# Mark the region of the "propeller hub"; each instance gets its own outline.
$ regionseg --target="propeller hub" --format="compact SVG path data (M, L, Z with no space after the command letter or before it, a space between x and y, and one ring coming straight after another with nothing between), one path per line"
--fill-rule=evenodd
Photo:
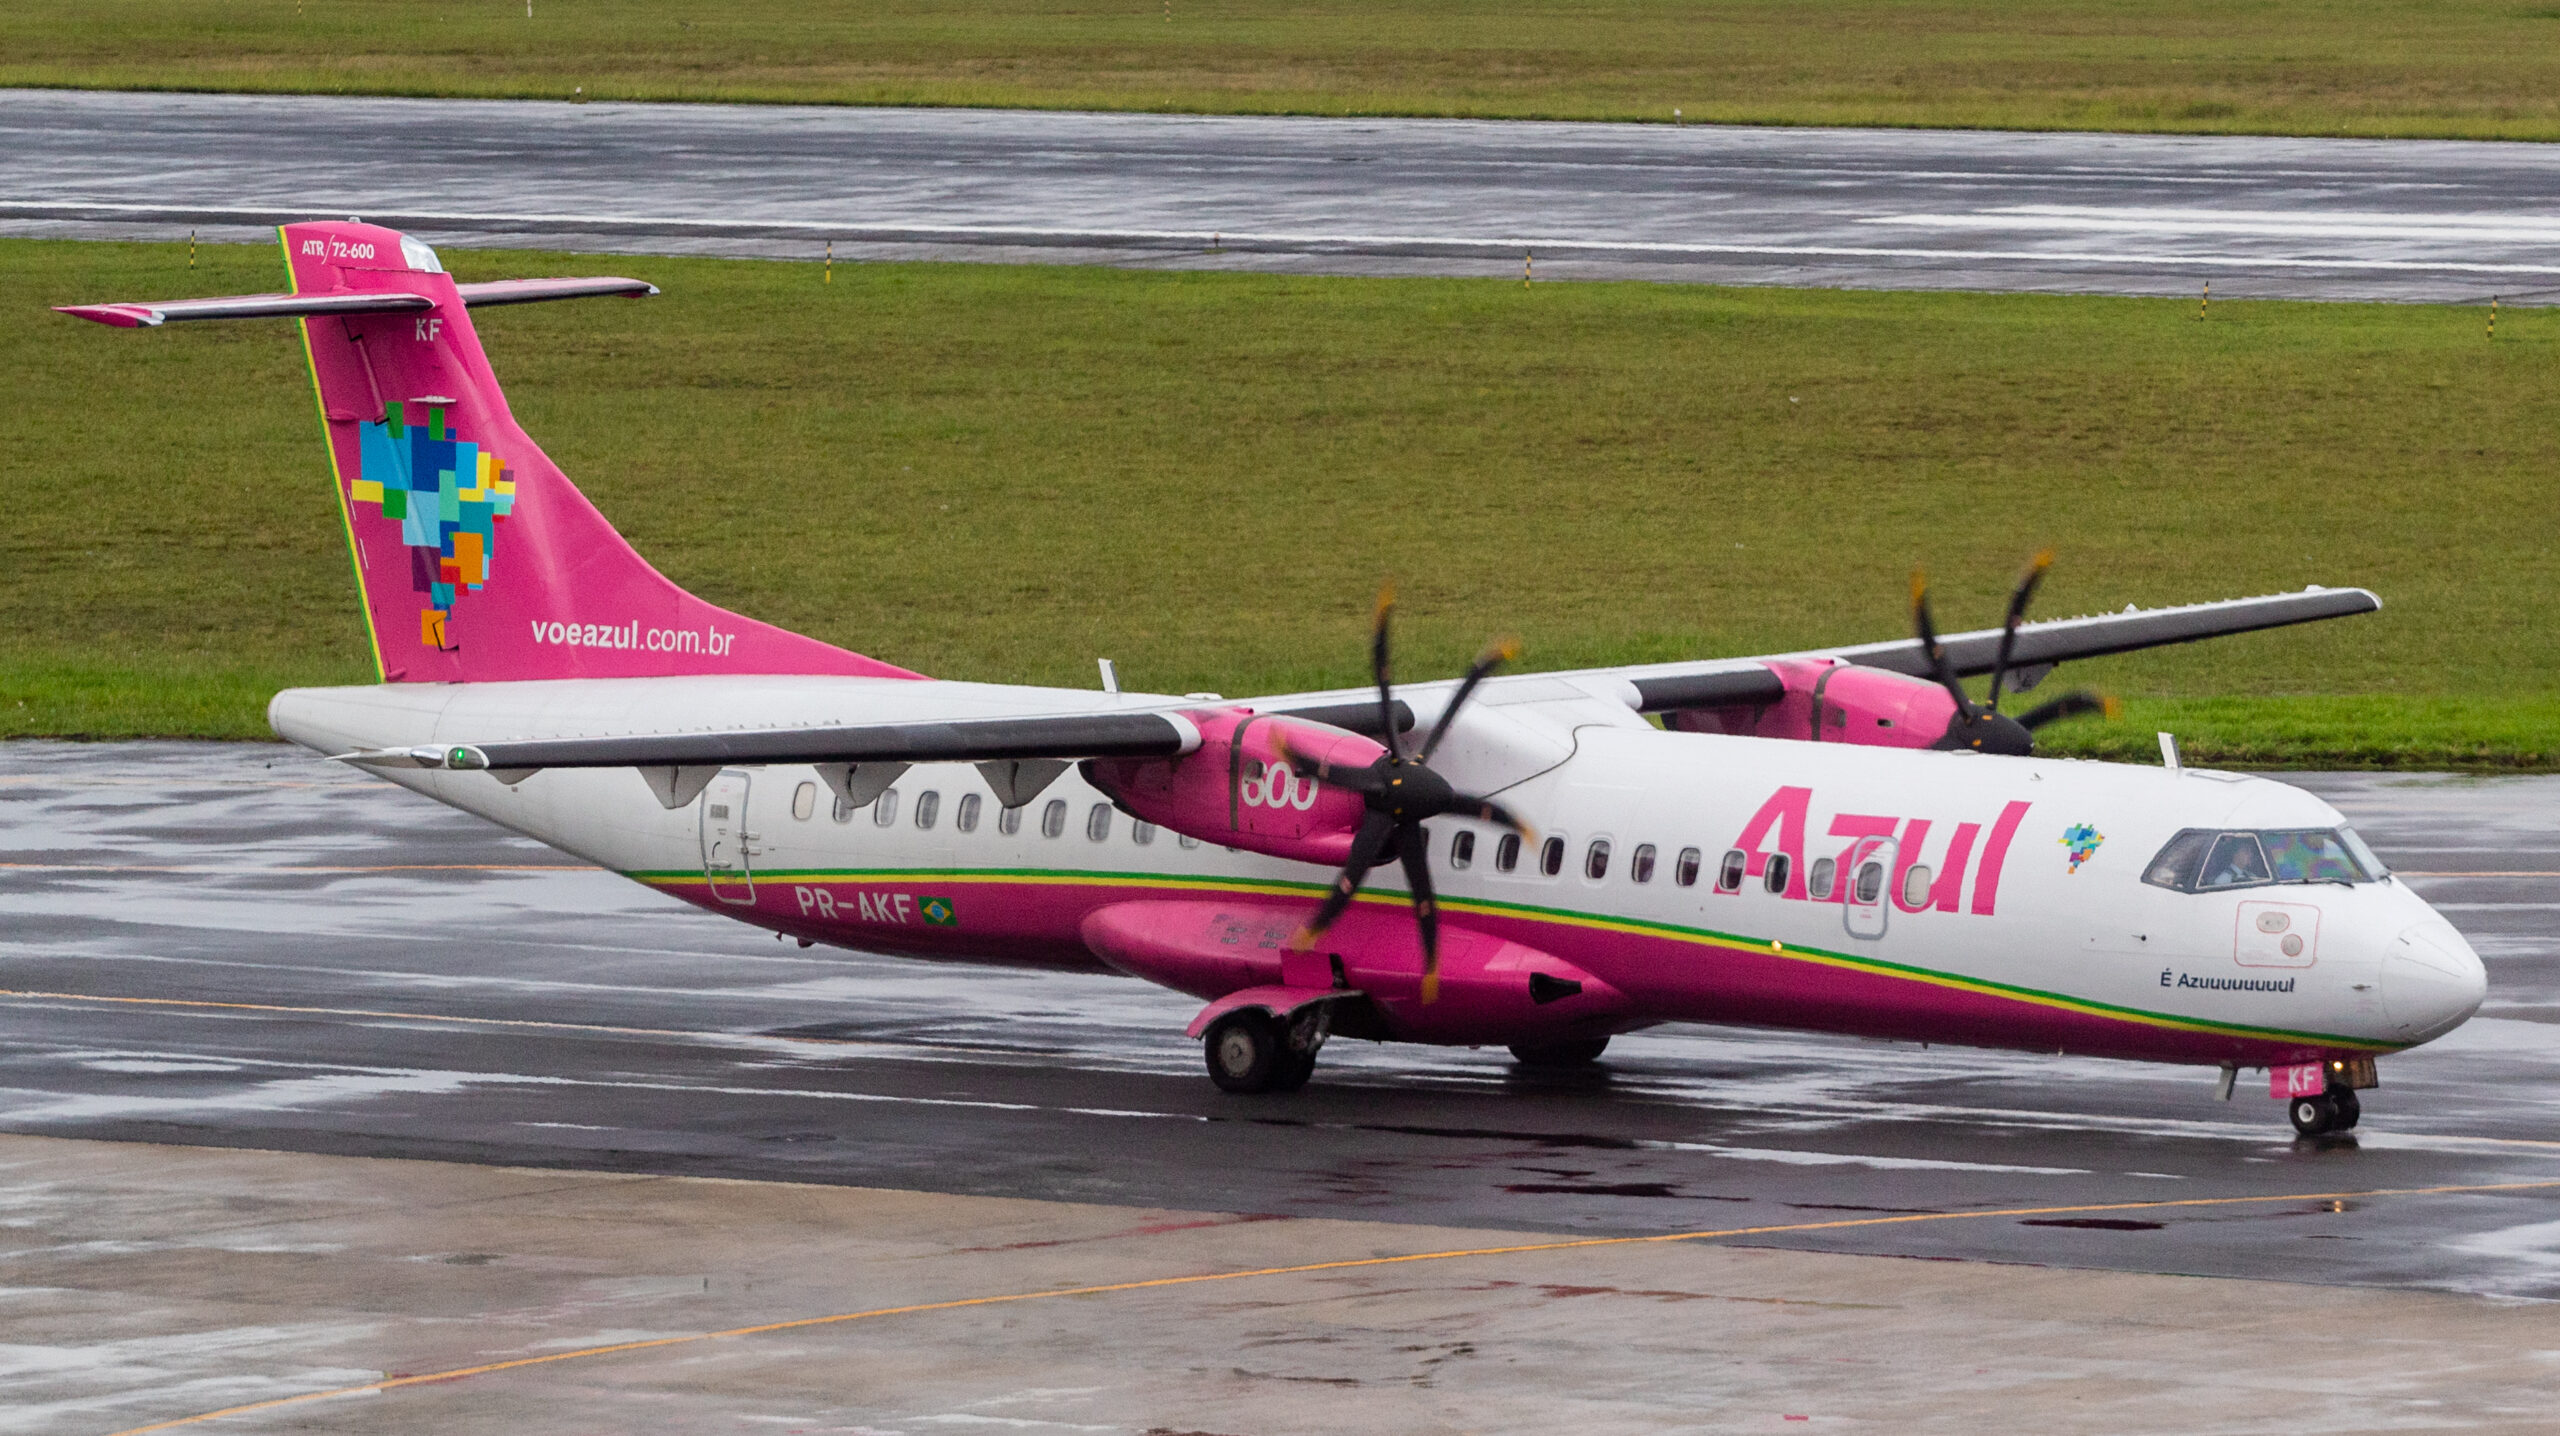
M2034 750L2034 739L2030 730L2016 719L1995 712L1978 711L1970 715L1960 710L1951 719L1944 734L1932 747L1939 750L1973 751L2006 756L2030 756Z

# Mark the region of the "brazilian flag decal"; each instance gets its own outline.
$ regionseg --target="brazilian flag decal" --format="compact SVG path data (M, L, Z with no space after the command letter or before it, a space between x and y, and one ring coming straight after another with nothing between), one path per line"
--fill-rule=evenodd
M920 911L927 925L950 927L956 927L958 923L956 908L952 900L946 897L933 896L920 898Z

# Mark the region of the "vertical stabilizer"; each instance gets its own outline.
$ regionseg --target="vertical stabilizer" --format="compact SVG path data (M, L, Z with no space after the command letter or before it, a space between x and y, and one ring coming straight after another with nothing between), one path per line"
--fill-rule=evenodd
M681 590L642 559L516 424L484 356L467 306L580 292L553 282L457 287L428 247L389 229L347 222L291 224L280 230L294 286L290 302L266 311L299 313L362 597L384 680L414 682L732 674L818 674L907 678L919 675L720 609ZM362 295L407 307L371 310Z

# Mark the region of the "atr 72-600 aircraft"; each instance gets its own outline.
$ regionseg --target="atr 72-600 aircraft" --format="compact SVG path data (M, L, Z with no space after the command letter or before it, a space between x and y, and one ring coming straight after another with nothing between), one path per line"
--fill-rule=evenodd
M2035 758L2031 730L2098 705L2077 693L2012 718L1997 703L2061 661L2374 610L2372 594L2334 589L2025 625L2038 565L2013 597L2005 627L1938 638L1915 584L1918 639L1771 657L1496 676L1497 648L1461 679L1390 689L1383 601L1373 651L1376 689L1240 700L1118 692L1084 691L937 680L725 612L679 589L642 560L518 427L481 352L470 307L655 290L623 278L454 283L425 244L350 221L284 226L291 294L67 308L109 325L286 315L300 320L381 684L281 692L269 709L277 733L716 912L803 939L942 960L1118 970L1194 995L1211 1078L1230 1092L1288 1091L1306 1082L1327 1036L1507 1047L1532 1066L1592 1062L1614 1034L1668 1022L1737 1024L2219 1067L2225 1097L2241 1067L2262 1068L2306 1134L2353 1126L2377 1056L2431 1040L2468 1019L2485 993L2479 957L2317 797L2259 777ZM1980 704L1960 680L1987 672L1994 685Z

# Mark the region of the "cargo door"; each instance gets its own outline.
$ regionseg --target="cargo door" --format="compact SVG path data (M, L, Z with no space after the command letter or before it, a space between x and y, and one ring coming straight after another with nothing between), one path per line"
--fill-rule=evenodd
M757 835L746 827L751 781L745 770L723 770L705 787L701 802L700 843L704 874L714 896L722 902L744 905L754 902L751 862Z

